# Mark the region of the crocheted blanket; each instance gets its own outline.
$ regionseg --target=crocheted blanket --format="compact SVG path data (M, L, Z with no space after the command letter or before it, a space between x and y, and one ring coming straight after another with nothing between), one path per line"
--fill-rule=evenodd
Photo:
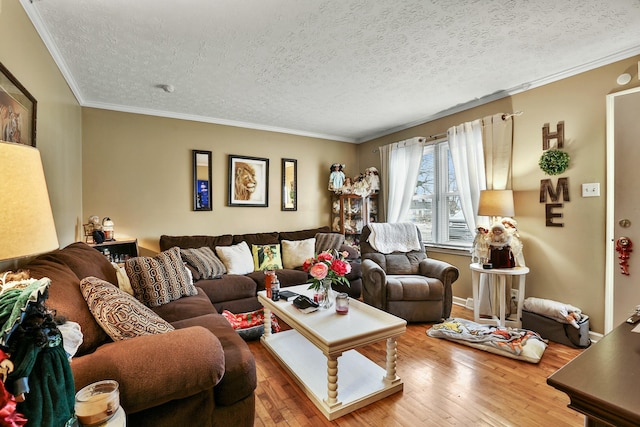
M408 252L422 250L422 246L419 240L416 226L411 223L370 223L369 225L371 232L368 241L376 251L387 254L394 252Z

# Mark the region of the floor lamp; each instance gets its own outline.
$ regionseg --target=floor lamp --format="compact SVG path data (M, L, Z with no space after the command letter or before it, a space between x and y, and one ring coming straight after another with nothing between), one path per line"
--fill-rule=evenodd
M59 248L57 236L41 159L39 151L34 147L18 143L0 142L0 261L15 260L25 257L33 256Z

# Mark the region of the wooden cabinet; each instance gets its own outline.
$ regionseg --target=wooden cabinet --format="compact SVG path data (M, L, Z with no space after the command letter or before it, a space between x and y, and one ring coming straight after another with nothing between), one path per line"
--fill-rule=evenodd
M359 245L359 237L364 226L371 222L377 222L378 218L378 204L377 195L372 195L363 197L353 194L343 194L339 195L334 195L332 199L332 231L344 234L347 242L353 245Z
M138 248L137 239L120 239L103 242L99 244L94 243L89 245L101 252L111 261L118 263L122 263L129 258L138 256Z

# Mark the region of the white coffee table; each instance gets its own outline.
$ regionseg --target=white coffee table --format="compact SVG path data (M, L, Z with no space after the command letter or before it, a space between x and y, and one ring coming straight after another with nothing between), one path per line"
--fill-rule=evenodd
M274 302L266 297L266 291L260 291L257 298L265 308L264 334L261 339L263 344L298 384L305 393L323 413L327 419L332 420L386 397L403 389L403 382L396 374L397 349L396 338L406 331L407 321L351 298L348 315L337 315L334 307L305 314L297 310L291 303L284 300ZM384 369L353 349L386 339L386 365ZM275 333L271 333L271 311L294 329ZM311 297L312 293L306 284L285 288L291 291Z

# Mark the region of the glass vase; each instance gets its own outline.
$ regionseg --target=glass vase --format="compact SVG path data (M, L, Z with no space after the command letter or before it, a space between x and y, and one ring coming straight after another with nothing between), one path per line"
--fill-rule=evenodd
M322 294L322 298L320 302L320 309L327 309L333 306L333 302L331 296L332 291L331 287L331 283L332 283L330 279L323 279L321 289Z

